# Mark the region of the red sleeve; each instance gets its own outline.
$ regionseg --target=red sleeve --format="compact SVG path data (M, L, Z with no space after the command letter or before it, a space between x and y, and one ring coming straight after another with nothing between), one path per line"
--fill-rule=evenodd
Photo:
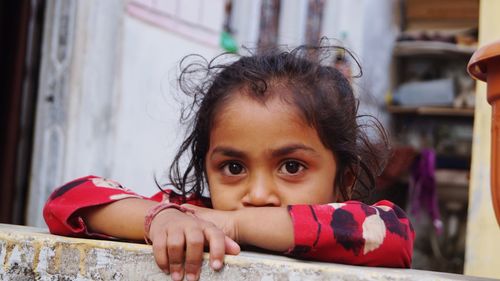
M315 260L358 265L391 267L410 268L415 234L410 222L406 215L399 207L392 203L384 200L370 206L357 201L350 201L342 203L335 203L324 205L294 205L288 207L294 226L295 247L287 254L297 257Z
M43 214L45 221L48 226L51 233L61 235L81 237L92 237L113 238L103 234L89 232L82 218L76 213L83 208L100 205L127 198L145 198L125 188L117 182L104 178L93 176L87 176L79 178L67 183L53 191L44 207Z
M127 198L138 198L147 199L159 202L162 201L169 201L176 204L188 203L200 206L209 207L206 203L207 199L198 197L193 195L186 198L168 189L163 192L159 192L150 198L139 195L124 187L118 182L100 177L92 176L86 176L67 183L53 191L44 207L43 214L45 221L48 226L51 233L60 235L80 237L98 237L102 238L113 239L113 237L103 234L90 232L85 224L84 220L76 213L83 208L105 204Z

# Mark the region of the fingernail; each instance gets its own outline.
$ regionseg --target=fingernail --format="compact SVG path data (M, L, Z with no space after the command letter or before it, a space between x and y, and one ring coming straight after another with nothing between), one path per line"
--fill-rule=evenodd
M196 279L196 275L191 273L190 273L186 275L187 280L190 281L195 281Z
M214 260L212 263L212 268L218 270L222 267L222 264L220 260Z
M174 272L173 272L171 276L173 280L177 280L175 281L180 280L178 281L182 280L182 277L180 273L176 271Z
M169 275L171 273L169 271L165 269L166 270L163 270L165 274Z

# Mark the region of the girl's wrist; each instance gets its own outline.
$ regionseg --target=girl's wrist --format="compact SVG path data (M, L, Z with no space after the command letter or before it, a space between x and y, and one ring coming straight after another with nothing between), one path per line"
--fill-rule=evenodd
M276 207L261 207L257 208L245 208L235 211L234 218L234 225L236 238L236 242L241 245L251 245L273 251L284 252L288 250L294 246L294 241L293 224L290 216L286 208Z
M224 233L237 243L242 245L242 240L240 236L239 226L239 222L240 210L236 210L234 211L230 211L230 221L229 228L231 228L231 229L230 233Z
M238 244L243 245L248 244L248 242L245 235L245 223L249 218L248 219L249 211L243 208L238 210L234 211L233 221L234 231L234 239Z
M172 203L165 202L156 205L150 208L147 213L144 220L144 239L148 245L149 243L150 245L149 233L154 219L161 214L165 213L168 211L175 210L178 212L190 213L194 213L194 210Z

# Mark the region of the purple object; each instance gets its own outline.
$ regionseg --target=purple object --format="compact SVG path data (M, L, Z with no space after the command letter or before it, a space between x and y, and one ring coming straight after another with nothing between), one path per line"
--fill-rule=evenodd
M442 233L443 224L440 217L440 213L438 203L435 175L435 168L436 156L434 150L430 149L423 149L412 167L409 186L410 192L410 211L417 219L422 211L425 211L431 218L435 229L438 234Z

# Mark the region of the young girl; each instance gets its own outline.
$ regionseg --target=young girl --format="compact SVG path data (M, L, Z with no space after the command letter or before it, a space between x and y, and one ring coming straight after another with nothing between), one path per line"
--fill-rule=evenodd
M385 133L379 125L373 126L382 138L380 142L372 142L377 134L366 135L366 123L361 124L357 114L357 101L348 80L336 68L321 64L322 54L332 52L332 47L300 47L289 52L273 50L261 55L244 56L232 63L218 64L216 59L202 65L197 61L185 67L179 80L182 90L193 97L192 108L194 115L190 133L182 144L170 169L170 181L180 194L168 188L147 199L113 181L93 176L84 177L68 183L54 191L45 206L44 217L52 233L69 236L114 238L130 240L144 239L152 244L155 259L159 267L171 275L173 280L198 280L204 247L209 249L211 267L216 270L222 268L224 254L238 254L242 245L253 246L299 258L368 266L409 267L411 263L414 233L409 220L401 209L386 200L370 206L354 200L361 198L374 188L376 176L382 169L387 147ZM189 77L200 80L200 72L207 75L199 84L193 84ZM181 163L187 163L187 167L181 169ZM210 198L204 197L205 191L209 192Z

